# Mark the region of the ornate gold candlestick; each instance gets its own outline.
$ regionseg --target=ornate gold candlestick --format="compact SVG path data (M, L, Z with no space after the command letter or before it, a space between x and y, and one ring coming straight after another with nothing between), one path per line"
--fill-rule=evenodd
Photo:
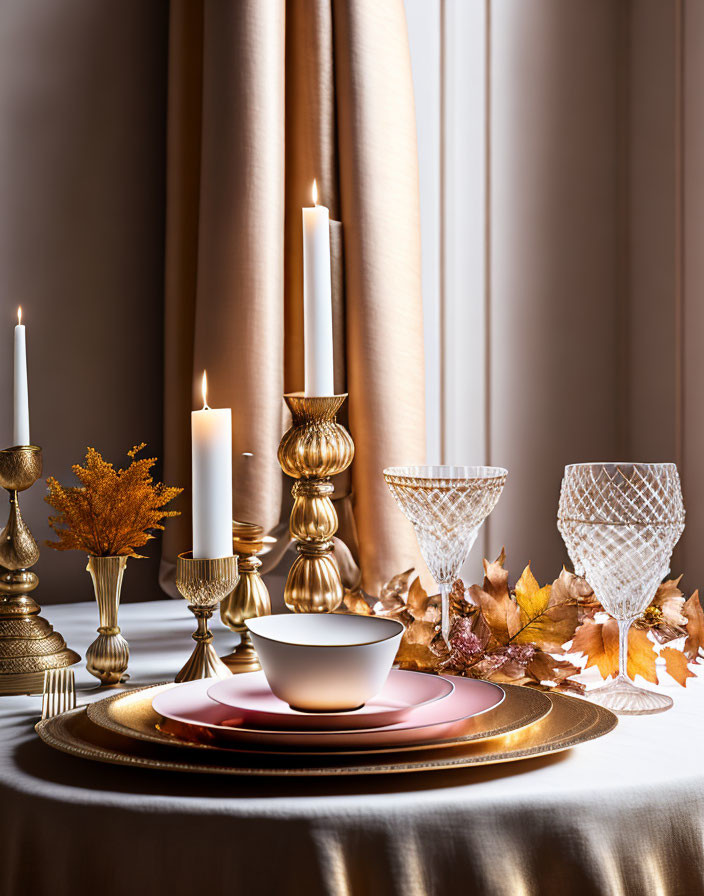
M45 670L70 666L80 660L79 655L67 647L63 638L45 619L39 616L40 606L29 594L38 586L38 576L30 570L39 557L39 549L19 510L18 493L27 489L38 480L42 472L42 450L35 446L17 446L0 451L0 485L10 493L10 512L7 524L0 536L0 565L3 569L0 575L0 695L42 693Z
M232 653L221 658L233 673L258 671L261 667L245 623L249 619L271 613L271 605L268 591L259 571L261 563L257 556L262 550L267 539L261 526L255 524L235 521L233 525L233 548L238 557L239 580L234 590L220 605L220 614L222 622L240 636L240 642Z
M197 628L192 637L197 643L189 659L177 675L174 681L179 682L205 678L228 678L232 673L217 655L212 645L213 636L208 627L208 621L219 602L232 592L238 580L238 560L236 556L213 559L193 559L190 552L177 556L176 585L180 593L189 603L189 608L197 620Z
M354 444L347 430L336 422L336 414L346 398L346 394L324 397L305 397L301 392L284 395L293 417L292 427L284 434L278 449L278 458L284 472L297 480L292 487L294 503L290 518L290 533L298 542L298 554L290 570L285 587L284 597L287 607L295 612L332 612L341 604L344 592L338 568L334 558L332 538L337 529L338 519L331 497L334 489L329 477L345 470L351 464L354 454Z

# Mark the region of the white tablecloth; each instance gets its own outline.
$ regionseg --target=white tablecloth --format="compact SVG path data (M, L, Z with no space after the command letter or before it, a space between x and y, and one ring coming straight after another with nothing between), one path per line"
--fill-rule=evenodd
M653 896L704 894L704 681L691 680L686 690L674 685L666 689L675 697L675 709L653 717L624 718L614 733L557 757L492 768L354 780L262 781L156 773L98 764L59 754L40 742L33 729L40 710L41 697L0 697L0 895L7 896L82 894L137 896L144 894L290 894L354 896L485 893L500 896L595 894ZM142 685L172 678L190 651L193 620L184 603L163 601L121 607L120 622L131 647L131 684ZM86 603L48 608L45 614L83 656L97 625L95 605ZM78 669L79 703L105 695L84 690L94 682L81 665ZM221 653L229 651L233 636L215 620L216 639Z

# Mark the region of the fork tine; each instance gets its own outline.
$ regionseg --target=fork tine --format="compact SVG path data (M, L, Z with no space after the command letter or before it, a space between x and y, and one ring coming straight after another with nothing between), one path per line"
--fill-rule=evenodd
M76 705L75 680L74 670L69 668L47 670L45 673L42 706L42 719L49 718L61 713L74 709Z
M64 668L57 671L57 713L60 713L64 711L65 697L65 681Z
M50 677L50 670L46 670L44 674L44 682L42 700L42 713L41 718L46 720L48 712L48 697Z
M74 669L67 669L67 676L68 698L66 710L71 710L75 708L76 704L75 677Z

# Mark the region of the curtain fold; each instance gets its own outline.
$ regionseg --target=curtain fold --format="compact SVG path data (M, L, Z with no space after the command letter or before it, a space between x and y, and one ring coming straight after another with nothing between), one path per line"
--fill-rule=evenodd
M331 210L336 388L350 392L347 421L357 449L352 471L336 481L336 497L342 502L340 535L352 552L344 560L359 559L365 589L376 594L382 581L405 568L421 565L414 535L389 495L380 472L388 463L421 463L425 457L424 393L417 159L410 63L402 0L379 5L371 0L243 0L230 4L174 1L171 8L168 145L165 353L165 476L169 482L190 483L190 410L199 406L199 372L207 368L211 406L233 407L233 514L273 530L288 513L288 490L275 453L287 420L281 394L303 388L302 254L301 207L311 204L311 182L317 178L321 200ZM191 543L189 492L181 500L183 515L170 523L164 543L162 583L167 589L175 555Z

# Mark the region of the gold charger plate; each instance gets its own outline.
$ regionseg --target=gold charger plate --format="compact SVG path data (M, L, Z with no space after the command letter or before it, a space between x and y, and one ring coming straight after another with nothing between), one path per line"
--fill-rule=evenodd
M453 726L453 736L446 739L420 740L410 744L387 746L368 746L353 748L328 747L317 749L294 747L266 747L235 742L213 728L186 724L162 718L152 707L152 700L160 691L175 685L168 683L119 693L87 706L88 718L95 724L118 734L166 746L178 746L202 750L226 750L236 752L296 756L355 756L382 753L401 753L415 750L454 746L493 738L524 729L545 717L552 709L551 699L546 693L528 688L510 685L502 685L506 697L499 706L487 712L470 718Z
M197 754L181 747L160 745L117 734L92 723L83 707L37 723L36 729L41 739L51 747L72 755L106 763L164 771L249 776L282 776L286 777L345 776L421 772L502 763L554 754L606 734L617 725L617 717L602 707L577 698L557 694L548 696L552 703L552 712L528 728L499 738L410 754L393 752L361 759L351 756L310 757L281 755L214 752ZM222 764L229 754L233 760L233 764Z

